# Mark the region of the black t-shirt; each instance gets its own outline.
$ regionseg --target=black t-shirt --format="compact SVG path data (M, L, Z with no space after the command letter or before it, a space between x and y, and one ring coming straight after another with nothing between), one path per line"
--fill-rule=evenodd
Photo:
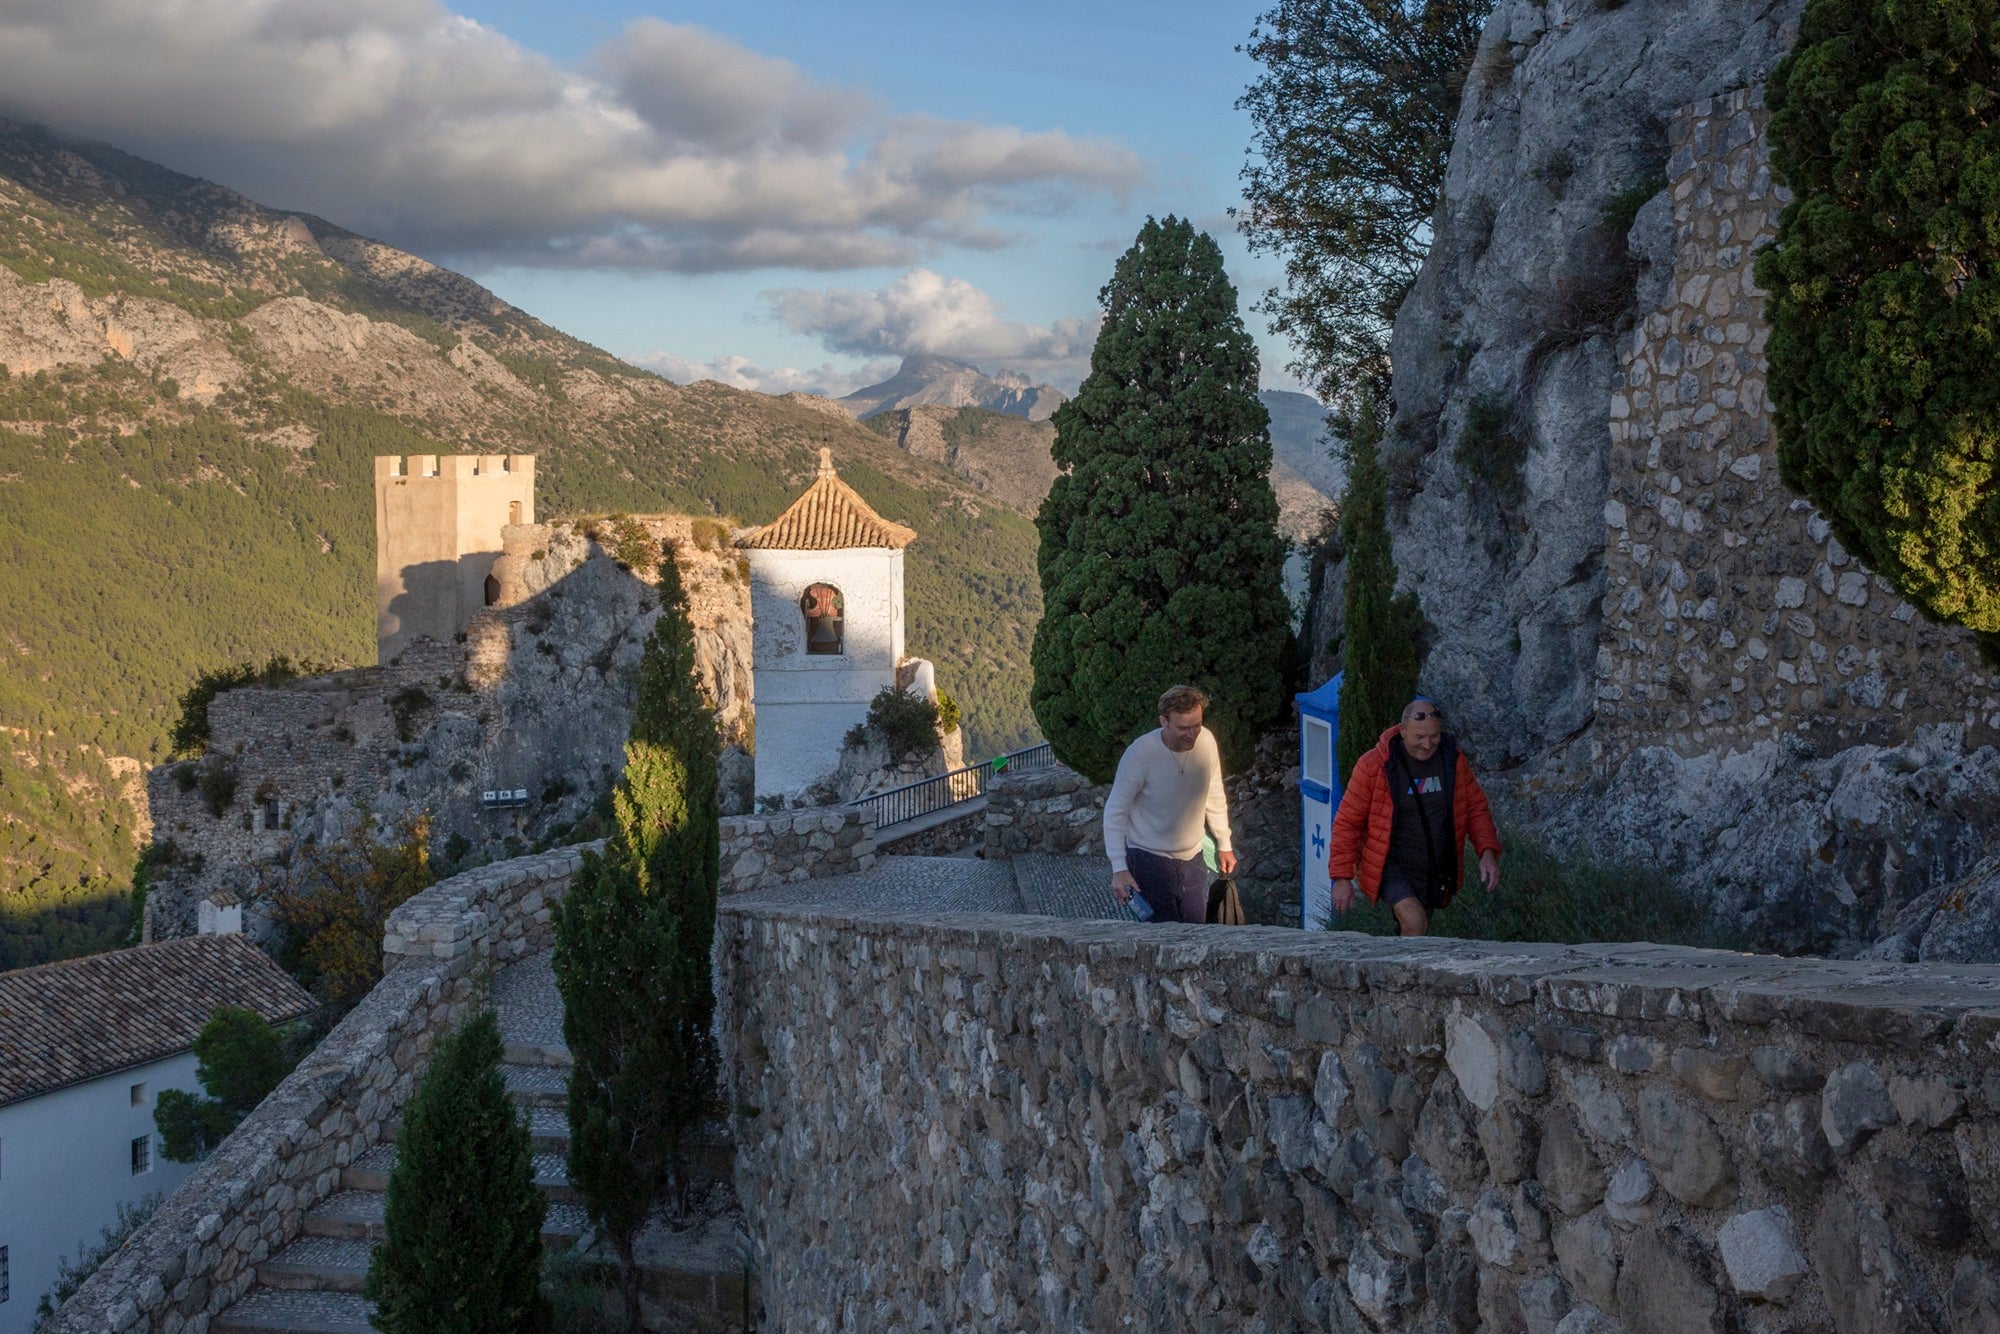
M1428 883L1432 848L1441 860L1448 855L1452 829L1450 805L1446 788L1447 748L1441 744L1428 761L1418 762L1397 742L1392 742L1392 754L1385 771L1394 804L1389 860L1405 872L1420 887ZM1421 801L1423 816L1429 820L1431 844L1426 843L1424 825L1417 813Z

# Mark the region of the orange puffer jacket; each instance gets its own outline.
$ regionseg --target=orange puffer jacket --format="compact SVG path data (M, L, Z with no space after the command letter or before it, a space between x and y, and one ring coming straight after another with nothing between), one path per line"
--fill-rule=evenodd
M1385 729L1375 747L1357 759L1334 820L1329 853L1329 873L1332 880L1355 879L1371 902L1378 899L1381 876L1390 850L1394 804L1386 772L1391 740L1400 734L1400 725ZM1486 797L1462 751L1458 754L1453 794L1453 821L1460 850L1470 840L1477 854L1502 851ZM1448 904L1459 886L1452 884L1442 887L1443 903Z

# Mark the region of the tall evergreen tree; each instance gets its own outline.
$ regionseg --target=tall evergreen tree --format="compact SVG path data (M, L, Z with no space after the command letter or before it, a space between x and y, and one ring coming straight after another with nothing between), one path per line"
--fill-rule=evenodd
M542 1227L547 1203L535 1185L531 1137L506 1092L500 1068L504 1049L494 1014L489 1008L438 1044L430 1067L407 1108L387 1191L384 1240L371 1259L365 1290L376 1306L375 1326L387 1334L536 1334L548 1328L548 1311L541 1293Z
M1379 455L1382 433L1374 395L1363 393L1349 441L1349 481L1341 512L1341 537L1345 555L1342 660L1344 676L1340 695L1337 771L1344 779L1360 756L1376 744L1382 730L1396 723L1417 686L1422 619L1413 593L1395 594L1397 576L1387 524L1386 477Z
M719 874L718 737L715 719L695 672L693 633L678 569L670 553L660 566L660 617L645 647L623 777L614 796L615 829L602 856L588 853L556 915L554 967L565 1005L564 1031L574 1062L569 1084L569 1173L594 1224L619 1256L629 1329L639 1329L638 1277L632 1242L663 1191L684 1208L694 1190L701 1127L715 1110L718 1057L711 1029L714 1008L710 964Z
M1037 517L1044 614L1033 639L1031 705L1059 759L1100 782L1110 778L1125 744L1155 724L1158 693L1181 681L1202 688L1213 700L1207 718L1229 764L1239 765L1284 707L1293 647L1281 579L1285 550L1268 475L1272 461L1267 412L1257 398L1258 360L1215 242L1182 219L1148 220L1099 296L1106 317L1079 393L1056 412L1054 458L1061 470Z

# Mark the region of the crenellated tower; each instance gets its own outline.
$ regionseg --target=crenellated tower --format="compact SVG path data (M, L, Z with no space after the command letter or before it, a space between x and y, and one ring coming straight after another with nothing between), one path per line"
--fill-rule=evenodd
M375 486L379 663L388 663L419 635L445 643L466 629L475 615L497 597L491 569L503 550L502 527L534 522L535 459L532 455L378 456L375 460Z

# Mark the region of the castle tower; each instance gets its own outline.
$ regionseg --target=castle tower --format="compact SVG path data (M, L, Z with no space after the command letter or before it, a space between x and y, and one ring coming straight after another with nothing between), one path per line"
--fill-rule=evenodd
M375 490L378 604L378 662L387 663L418 635L449 643L495 595L488 578L502 549L502 527L534 522L534 456L503 456L378 456L375 460Z
M758 796L790 796L834 768L847 730L864 721L871 699L884 688L894 688L904 653L904 549L916 536L913 530L883 519L835 473L829 450L822 447L816 479L775 521L736 539L749 558L753 630L753 683L756 717L755 789Z

